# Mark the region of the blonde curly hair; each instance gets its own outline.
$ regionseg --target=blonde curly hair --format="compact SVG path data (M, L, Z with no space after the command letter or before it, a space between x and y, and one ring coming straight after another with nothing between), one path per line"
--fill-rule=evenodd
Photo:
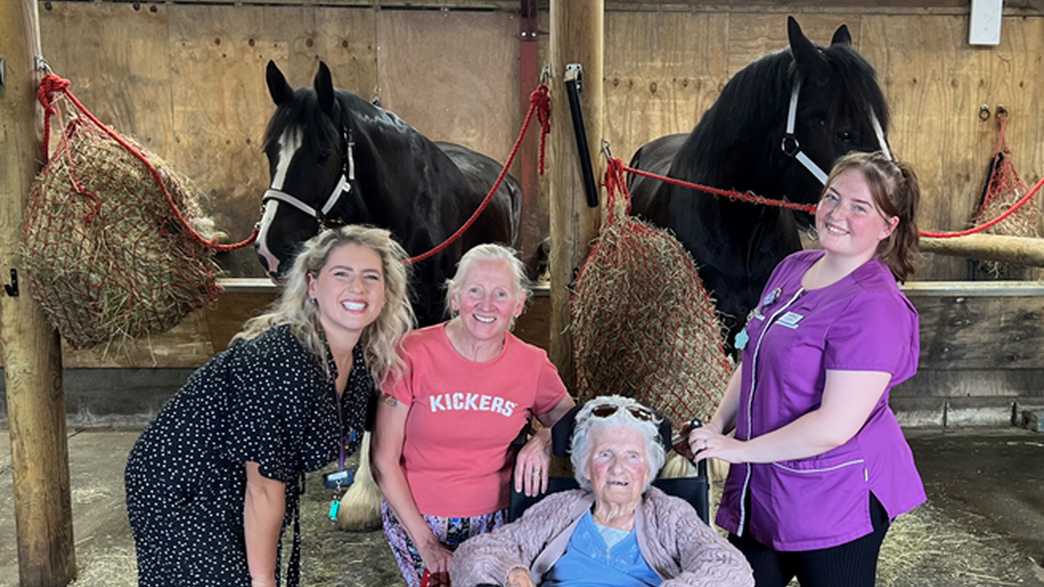
M375 382L379 387L389 376L396 377L402 374L404 365L397 349L402 338L415 324L415 316L409 301L409 278L406 252L393 238L388 230L362 225L348 225L343 227L324 231L304 243L289 272L280 297L272 305L267 312L247 321L241 331L232 340L250 340L274 326L289 325L292 332L302 344L318 358L323 368L327 369L327 349L318 317L317 305L309 303L308 286L308 274L317 275L325 265L332 252L340 246L354 244L369 248L380 256L385 283L385 304L376 321L365 329L360 340L363 344L366 361Z

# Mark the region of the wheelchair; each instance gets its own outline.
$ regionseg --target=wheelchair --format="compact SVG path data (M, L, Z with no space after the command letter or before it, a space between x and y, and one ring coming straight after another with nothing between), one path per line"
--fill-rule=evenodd
M709 479L705 460L696 464L697 476L677 478L657 478L651 484L665 493L682 499L691 504L704 522L709 524ZM511 522L520 518L526 509L551 493L580 488L574 477L559 477L549 477L547 492L533 497L515 491L514 479L512 481L507 521ZM569 458L572 436L576 423L576 416L582 406L578 405L560 419L552 428L552 457ZM659 427L660 440L663 446L669 450L673 446L671 424L666 418L662 418ZM520 448L524 443L529 432L528 428L523 430L515 444ZM700 425L698 420L693 420L690 427L696 427ZM681 432L687 436L689 428Z

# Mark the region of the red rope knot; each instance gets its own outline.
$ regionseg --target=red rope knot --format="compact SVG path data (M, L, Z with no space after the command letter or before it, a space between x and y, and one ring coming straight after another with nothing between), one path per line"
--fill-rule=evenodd
M540 84L531 92L530 97L531 107L535 107L538 120L541 125L538 166L540 175L544 175L545 169L546 138L550 132L551 100L548 86L545 84Z
M616 205L617 197L621 198L625 204L624 213L630 215L631 199L626 182L625 166L622 160L614 157L607 158L607 164L603 184L606 189L608 198L607 205L607 222L612 223L615 219Z
M65 91L71 85L70 81L50 72L42 78L37 91L37 98L46 111L52 109L52 94Z
M58 93L66 94L71 84L70 81L52 73L48 73L41 80L37 90L37 98L44 110L44 116L42 142L42 159L45 163L49 160L51 119L57 111L57 107L54 105L53 94Z

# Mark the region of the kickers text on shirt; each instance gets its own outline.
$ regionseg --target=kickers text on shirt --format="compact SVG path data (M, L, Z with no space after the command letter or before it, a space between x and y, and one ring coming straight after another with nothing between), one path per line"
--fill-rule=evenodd
M429 403L431 412L468 411L484 411L497 413L509 418L517 406L516 402L506 400L500 397L484 394L460 392L450 392L429 396Z

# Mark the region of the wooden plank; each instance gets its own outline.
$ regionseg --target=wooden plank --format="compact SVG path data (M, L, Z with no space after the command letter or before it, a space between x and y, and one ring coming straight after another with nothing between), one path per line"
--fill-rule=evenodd
M969 3L965 0L918 0L914 2L903 0L833 0L827 3L814 0L790 0L783 2L776 0L607 0L606 11L713 12L768 12L792 14L797 13L839 11L867 13L908 14L969 14ZM340 7L375 7L398 10L471 10L482 11L495 10L518 12L518 0L322 0L322 4ZM1044 0L1009 0L1004 7L1004 15L1038 15L1044 13ZM311 5L317 0L176 0L180 3L249 5L254 4ZM542 0L540 9L546 11L551 0ZM58 3L71 0L51 0Z
M778 14L765 14L762 10L754 13L736 13L730 14L728 27L729 35L727 47L729 60L728 69L730 76L748 64L768 53L788 48L788 42L785 16ZM860 33L862 16L857 14L801 14L799 20L803 33L816 44L825 45L829 43L835 30L842 24L846 24L853 36L853 41L857 49L862 50L862 45L865 41ZM868 42L876 42L873 38Z
M377 28L379 93L383 104L432 140L447 140L464 145L499 161L503 161L509 153L521 122L515 85L518 75L517 16L503 13L411 11L381 11Z
M63 344L64 362L66 367L73 368L189 368L202 365L216 352L206 327L208 310L199 310L190 314L180 323L169 331L151 337L83 350L75 350Z
M310 85L320 59L329 66L336 87L349 91L365 99L370 99L377 95L379 85L377 65L377 29L378 13L368 8L348 9L325 6L318 6L307 11L311 24L303 38L295 38L291 44L290 68L300 80L300 85Z
M306 9L281 7L169 5L171 28L169 39L172 53L171 67L176 80L171 89L175 106L173 123L177 133L174 163L209 192L217 225L241 238L258 217L259 196L267 179L267 167L260 146L264 125L272 108L264 81L264 66L272 58L286 69L291 36L306 20ZM242 250L224 256L223 265L237 275L261 275L261 270L252 250ZM291 80L298 81L303 72L287 72Z
M660 136L692 130L702 114L718 96L726 78L725 52L719 50L726 45L727 16L706 14L680 18L674 14L658 12L647 13L630 12L606 14L606 137L612 145L616 156L628 160L639 146Z
M269 291L259 291L228 293L220 298L206 315L206 331L216 353L227 348L233 336L239 332L247 320L262 313L277 298L277 293L274 289Z
M935 365L931 363L922 363L915 377L895 388L892 393L892 398L999 397L1036 399L1044 402L1044 367L1028 369L1010 369L996 368L974 369L952 369Z
M55 73L72 81L71 91L105 123L132 138L162 158L172 161L174 139L172 112L170 49L168 41L169 11L162 7L136 9L130 4L46 3L41 14L41 33L44 54Z
M920 297L913 300L920 314L921 326L922 365L940 369L1005 369L1038 368L1044 365L1044 297L1013 297L997 298L975 297Z

